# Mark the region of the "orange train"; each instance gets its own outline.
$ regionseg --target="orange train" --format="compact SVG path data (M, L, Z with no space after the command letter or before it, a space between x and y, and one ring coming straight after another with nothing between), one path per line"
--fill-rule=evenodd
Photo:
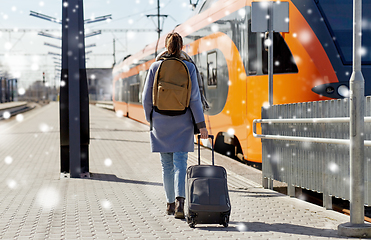
M182 35L184 42L184 49L194 60L202 76L206 96L211 108L204 114L209 132L217 136L215 146L217 151L252 162L261 163L261 141L252 136L252 121L261 117L261 107L267 104L268 98L267 52L265 48L265 34L251 32L251 0L205 0L197 6L196 14L184 23L176 27L175 31ZM349 87L348 83L352 70L352 0L289 0L289 33L274 33L274 63L273 104L280 104L323 100L347 97ZM141 94L148 69L155 59L156 42L147 46L140 52L123 60L113 68L113 96L115 112L121 111L123 115L147 124L141 102ZM362 54L363 72L365 79L365 94L370 95L371 87L367 80L371 73L370 67L371 55L367 50L367 45L371 45L364 40ZM364 39L371 39L371 23L368 19L371 15L371 3L363 2L364 26L363 35ZM159 41L158 52L164 50L164 35Z

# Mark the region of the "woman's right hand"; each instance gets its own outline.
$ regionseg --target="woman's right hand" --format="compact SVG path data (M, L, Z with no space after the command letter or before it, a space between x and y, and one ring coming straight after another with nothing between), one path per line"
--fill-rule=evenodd
M200 134L202 139L208 139L208 132L207 128L201 128L200 130L199 128Z

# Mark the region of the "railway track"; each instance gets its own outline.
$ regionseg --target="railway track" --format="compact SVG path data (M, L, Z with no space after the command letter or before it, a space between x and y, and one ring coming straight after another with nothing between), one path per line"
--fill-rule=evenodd
M9 102L7 103L1 103L0 106L0 120L2 120L10 118L10 117L30 110L36 107L34 106L29 105L27 102Z

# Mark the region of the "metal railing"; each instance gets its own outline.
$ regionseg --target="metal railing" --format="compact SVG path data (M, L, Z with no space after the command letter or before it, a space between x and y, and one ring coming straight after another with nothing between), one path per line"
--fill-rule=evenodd
M324 205L328 206L331 196L349 200L350 196L349 135L349 103L347 99L279 105L274 105L267 109L262 109L262 119L253 120L253 136L262 139L262 161L263 179L276 180L288 183L289 196L293 196L294 186L322 193L324 197ZM365 188L365 205L371 205L371 140L365 140ZM371 139L371 97L365 97L365 118L364 139ZM257 133L257 123L261 123L261 134ZM262 184L266 187L271 187L269 181Z
M344 139L322 138L300 137L286 136L276 135L272 135L256 134L256 124L259 123L263 124L284 123L288 124L289 123L307 123L311 124L324 123L349 123L350 119L349 117L339 117L337 118L303 118L297 119L299 118L289 119L253 119L253 135L255 138L259 138L277 140L297 141L304 142L326 143L331 144L345 144L349 145L350 142L349 139ZM371 146L371 140L365 140L364 142L365 146ZM365 124L366 122L371 123L371 117L365 117L364 120Z

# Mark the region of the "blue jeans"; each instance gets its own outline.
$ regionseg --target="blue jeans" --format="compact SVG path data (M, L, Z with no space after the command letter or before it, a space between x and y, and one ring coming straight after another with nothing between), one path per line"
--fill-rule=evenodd
M175 202L175 197L185 197L185 179L187 166L188 152L177 152L173 153L160 153L160 155L162 166L162 171L163 181L167 202L171 203Z

